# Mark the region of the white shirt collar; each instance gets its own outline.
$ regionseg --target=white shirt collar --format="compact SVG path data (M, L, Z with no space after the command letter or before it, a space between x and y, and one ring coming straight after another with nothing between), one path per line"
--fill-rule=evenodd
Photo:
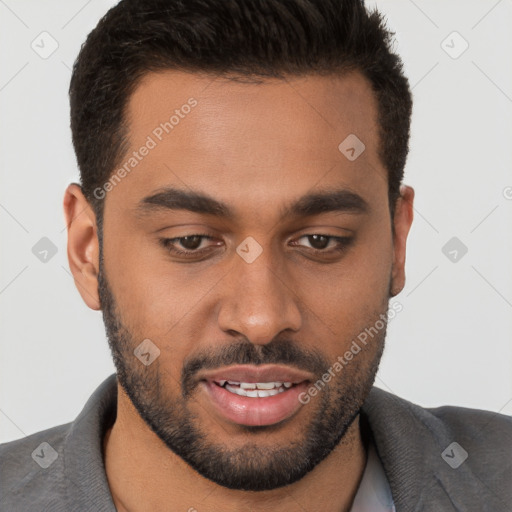
M351 508L349 512L396 512L389 484L383 469L382 465L372 442L370 440L368 447L367 463L359 486Z

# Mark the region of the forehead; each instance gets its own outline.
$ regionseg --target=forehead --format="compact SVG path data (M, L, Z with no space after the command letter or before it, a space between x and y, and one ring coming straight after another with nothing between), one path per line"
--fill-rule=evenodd
M311 147L316 139L324 138L327 145L331 141L325 138L328 131L335 141L350 128L364 138L372 137L377 121L377 103L369 82L362 74L355 72L340 76L320 76L288 77L284 79L260 79L260 83L242 82L223 77L173 71L145 74L128 101L127 118L131 135L137 139L153 130L156 122L166 121L175 113L184 107L190 98L196 99L198 104L188 122L183 124L192 125L196 138L188 131L186 139L199 150L202 145L196 142L221 138L228 133L238 148L243 136L269 141L275 139L278 143L288 142L295 147L302 143L306 148ZM180 130L175 130L172 136L177 136L187 128L182 126ZM237 131L241 128L245 129L243 134ZM286 132L282 132L283 127L287 128Z
M234 197L241 197L255 206L276 205L309 191L317 184L322 188L344 185L349 189L363 191L370 203L373 195L387 194L387 177L378 157L377 103L368 81L358 72L339 77L309 76L280 79L265 79L260 83L239 82L220 77L173 71L146 74L127 102L125 117L128 129L130 149L117 168L125 167L127 175L109 195L109 201L117 200L132 204L144 195L164 186L177 186L206 192L228 202ZM353 161L342 151L355 144L357 150L364 146L364 152Z

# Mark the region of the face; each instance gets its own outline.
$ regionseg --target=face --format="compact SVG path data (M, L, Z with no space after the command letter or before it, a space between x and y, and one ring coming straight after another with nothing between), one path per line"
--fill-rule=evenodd
M313 77L250 84L178 72L149 73L131 96L127 109L130 149L119 166L127 171L105 188L103 225L99 259L98 294L120 384L142 418L167 446L205 477L225 487L257 491L271 489L297 481L331 453L354 422L373 383L383 349L388 299L402 288L406 238L411 220L412 198L396 208L394 237L389 210L387 174L377 155L377 105L369 84L359 73L339 78ZM349 361L344 355L366 329L379 326Z

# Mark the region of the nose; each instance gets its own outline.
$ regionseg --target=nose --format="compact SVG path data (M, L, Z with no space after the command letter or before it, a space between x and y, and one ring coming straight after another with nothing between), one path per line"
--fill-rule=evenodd
M254 344L261 345L267 344L279 333L288 329L295 332L299 330L302 322L302 318L298 303L298 298L294 290L295 284L282 267L273 262L270 250L264 250L255 260L249 263L237 255L231 271L223 280L225 286L218 317L219 327L226 332L241 334Z

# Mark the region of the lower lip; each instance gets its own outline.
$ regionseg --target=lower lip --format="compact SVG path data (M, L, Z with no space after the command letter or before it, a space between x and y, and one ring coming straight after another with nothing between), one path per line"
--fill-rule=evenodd
M307 389L307 382L297 384L276 395L268 397L245 397L232 393L221 387L212 381L203 381L204 386L217 412L225 419L237 424L249 426L264 426L276 424L290 417L298 411L303 404L299 400L299 395Z

